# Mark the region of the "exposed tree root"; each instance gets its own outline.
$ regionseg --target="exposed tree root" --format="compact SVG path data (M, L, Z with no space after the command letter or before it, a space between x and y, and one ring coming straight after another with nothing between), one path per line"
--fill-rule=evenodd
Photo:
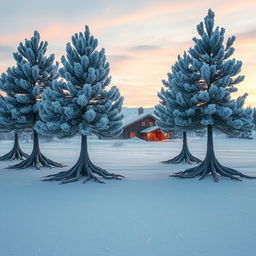
M18 134L16 133L15 132L15 136L13 148L12 147L11 151L1 157L0 156L0 161L9 160L23 160L24 158L28 158L29 155L22 151L19 144L18 138Z
M28 158L29 155L22 151L21 148L15 148L13 147L11 151L1 157L0 156L0 161L11 160L22 160L26 158Z
M197 176L200 176L200 180L204 178L207 174L211 174L215 182L216 182L220 179L218 177L219 175L227 177L232 179L242 181L239 177L252 179L256 177L252 177L244 174L231 168L221 165L216 158L212 159L205 159L202 163L197 166L193 168L190 168L184 171L178 172L174 174L170 175L170 177L183 178L193 178Z
M43 180L44 181L60 181L61 184L64 184L78 181L80 178L84 177L85 179L83 183L90 181L88 180L92 180L99 183L106 183L99 178L101 177L104 179L113 179L120 180L125 177L121 175L116 174L107 172L107 171L93 164L90 159L88 154L87 147L87 140L86 136L82 136L81 150L79 158L77 162L70 170L61 172L56 174L46 176Z
M230 178L233 180L237 180L241 181L240 177L241 178L255 179L256 177L249 176L242 173L234 169L221 165L218 161L215 156L213 147L212 128L211 126L208 126L207 152L205 159L202 163L195 167L187 169L187 170L175 173L169 176L171 177L182 178L182 179L187 178L193 178L197 176L201 176L199 180L204 179L207 174L211 174L215 182L219 180L218 176L222 176Z
M39 169L42 167L50 167L48 168L57 167L63 167L65 166L61 164L53 161L47 158L40 152L35 152L37 153L32 153L27 159L15 165L8 166L7 169L24 169L30 167L36 167L34 168Z
M24 169L30 167L36 167L34 168L39 169L42 167L50 167L48 168L57 167L63 167L65 166L61 164L53 161L45 157L41 152L39 146L39 142L37 133L34 130L33 148L32 152L29 157L25 160L15 165L8 166L7 169Z
M70 170L61 172L56 174L46 176L46 178L42 180L45 181L59 181L63 184L78 181L81 177L85 177L84 183L85 183L90 180L94 180L95 182L102 183L106 183L98 178L101 177L105 179L115 179L120 180L125 177L124 176L115 174L113 173L109 173L106 171L92 164L90 161L79 159L78 161Z
M201 163L202 161L191 154L187 148L187 150L183 148L182 147L182 151L175 157L171 159L164 161L163 161L160 163L167 164L177 164L183 162L191 164L192 162Z
M166 164L177 164L183 162L191 164L193 162L199 163L202 162L201 160L193 156L190 152L188 148L187 141L187 139L186 132L183 132L183 144L181 152L175 157L171 159L164 161L160 162Z

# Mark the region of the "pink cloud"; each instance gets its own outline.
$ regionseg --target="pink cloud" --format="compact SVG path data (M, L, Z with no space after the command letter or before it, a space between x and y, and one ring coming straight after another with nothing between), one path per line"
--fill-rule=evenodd
M199 0L195 1L193 1L193 6L190 5L186 2L179 2L163 3L159 2L151 4L142 9L141 9L129 14L111 18L99 20L92 22L93 27L97 29L101 29L107 27L117 26L125 24L136 24L150 20L153 18L163 15L170 14L187 11L192 9L196 9L202 5L202 2Z
M238 11L242 13L245 9L248 12L252 11L256 11L255 10L256 5L255 0L243 0L245 1L237 0L232 0L232 3L229 2L231 1L225 1L227 2L221 1L214 9L214 10L218 16L224 16L228 14L231 14Z
M89 25L91 26L93 30L97 30L127 24L136 24L143 23L147 21L162 15L172 14L186 11L199 8L203 3L199 0L193 2L193 6L192 6L185 2L167 3L163 3L159 2L148 5L145 7L125 15L116 16L108 18L99 18L92 20L88 20ZM79 23L68 24L57 22L44 28L41 28L39 32L41 33L45 40L56 40L69 39L70 36L76 32L80 32L84 24ZM15 41L19 40L23 40L23 38L30 37L33 31L30 32L26 31L25 32L12 34L7 35L0 38L0 43L11 44Z
M0 73L2 73L6 71L8 67L9 66L3 65L1 66L0 67Z

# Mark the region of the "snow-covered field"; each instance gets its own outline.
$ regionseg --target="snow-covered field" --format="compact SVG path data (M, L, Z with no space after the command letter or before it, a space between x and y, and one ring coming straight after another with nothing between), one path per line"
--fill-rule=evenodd
M104 184L78 182L65 185L40 181L42 176L59 171L59 169L25 170L7 170L3 168L11 162L0 162L0 256L7 256L158 256L256 256L256 180L245 180L238 182L223 178L215 184L210 176L201 181L197 179L181 180L167 177L172 172L182 170L189 166L185 164L175 165L165 165L158 163L180 153L181 139L167 142L147 142L136 139L121 141L89 139L90 156L98 165L126 176L123 181L108 181ZM256 140L225 139L218 137L215 141L216 154L222 163L248 174L256 176ZM76 161L79 152L80 142L78 137L71 140L55 141L41 144L43 152L53 159L71 165ZM197 156L203 158L206 144L206 138L190 138L189 143L191 151ZM0 150L1 155L11 148L11 141L1 141ZM31 144L21 143L24 150L30 152Z

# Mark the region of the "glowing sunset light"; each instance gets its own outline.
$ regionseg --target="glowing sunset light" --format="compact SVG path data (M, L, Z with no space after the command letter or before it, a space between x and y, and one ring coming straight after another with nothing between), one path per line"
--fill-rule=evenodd
M4 72L8 67L14 65L12 54L20 42L31 36L34 30L39 30L42 40L49 41L48 54L55 53L58 61L65 52L66 43L75 32L82 31L85 24L89 25L92 33L98 38L100 47L104 47L110 63L112 79L112 83L118 86L125 97L125 106L134 107L140 106L151 107L158 103L157 93L162 85L161 80L167 78L167 73L179 54L193 45L192 37L197 36L196 26L203 18L207 12L208 8L212 8L216 15L216 25L226 28L226 38L230 35L236 35L237 39L234 45L236 50L234 57L243 61L242 73L246 76L245 81L238 86L239 90L237 96L248 91L247 105L256 105L256 80L255 76L256 64L256 1L250 0L238 1L234 0L231 5L229 0L208 0L204 1L176 0L149 1L143 0L119 1L115 0L109 1L92 1L73 0L71 8L69 0L45 1L43 7L32 0L26 0L26 4L15 1L17 5L13 10L8 2L1 4L2 14L0 18L2 26L0 33L0 73Z

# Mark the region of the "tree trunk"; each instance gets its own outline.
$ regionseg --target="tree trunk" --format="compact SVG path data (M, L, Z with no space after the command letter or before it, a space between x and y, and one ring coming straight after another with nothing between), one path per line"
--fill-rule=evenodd
M9 152L1 157L0 156L0 161L9 160L23 160L23 159L28 157L28 154L27 154L21 150L19 143L19 138L18 133L15 133L14 143L13 147L10 152Z
M177 164L183 162L189 163L189 164L193 162L199 163L202 162L201 160L193 156L190 152L188 148L187 139L187 135L185 131L183 131L183 144L181 152L175 157L171 159L164 161L162 161L162 163L167 164Z
M40 169L40 167L50 167L48 168L55 167L63 167L63 165L59 163L57 163L47 158L41 153L39 145L39 140L37 132L34 129L33 132L33 147L32 151L30 155L27 159L23 161L18 164L14 165L8 167L8 169L22 169L30 167L35 167L36 169Z
M78 181L80 178L85 177L84 183L92 179L93 180L100 183L104 183L103 181L98 178L101 177L105 179L116 179L120 180L120 179L124 178L124 176L115 174L114 173L110 173L103 169L93 164L90 159L88 153L87 140L87 136L82 136L81 141L81 147L80 154L78 160L74 166L71 169L67 171L63 171L59 173L51 175L45 177L44 181L60 181L62 184L67 183Z
M213 135L212 126L210 125L208 125L207 130L207 151L206 158L215 158L214 148L213 141Z
M169 176L172 176L170 177L185 178L193 178L197 176L200 176L200 180L204 178L207 174L211 174L213 178L216 183L218 181L218 177L219 175L223 176L228 177L235 180L242 180L238 177L251 178L256 178L256 177L253 177L245 175L231 168L224 166L221 165L218 161L215 156L214 150L213 139L213 135L212 126L208 124L207 129L207 150L205 158L203 162L196 167L187 169L187 170L175 173Z

